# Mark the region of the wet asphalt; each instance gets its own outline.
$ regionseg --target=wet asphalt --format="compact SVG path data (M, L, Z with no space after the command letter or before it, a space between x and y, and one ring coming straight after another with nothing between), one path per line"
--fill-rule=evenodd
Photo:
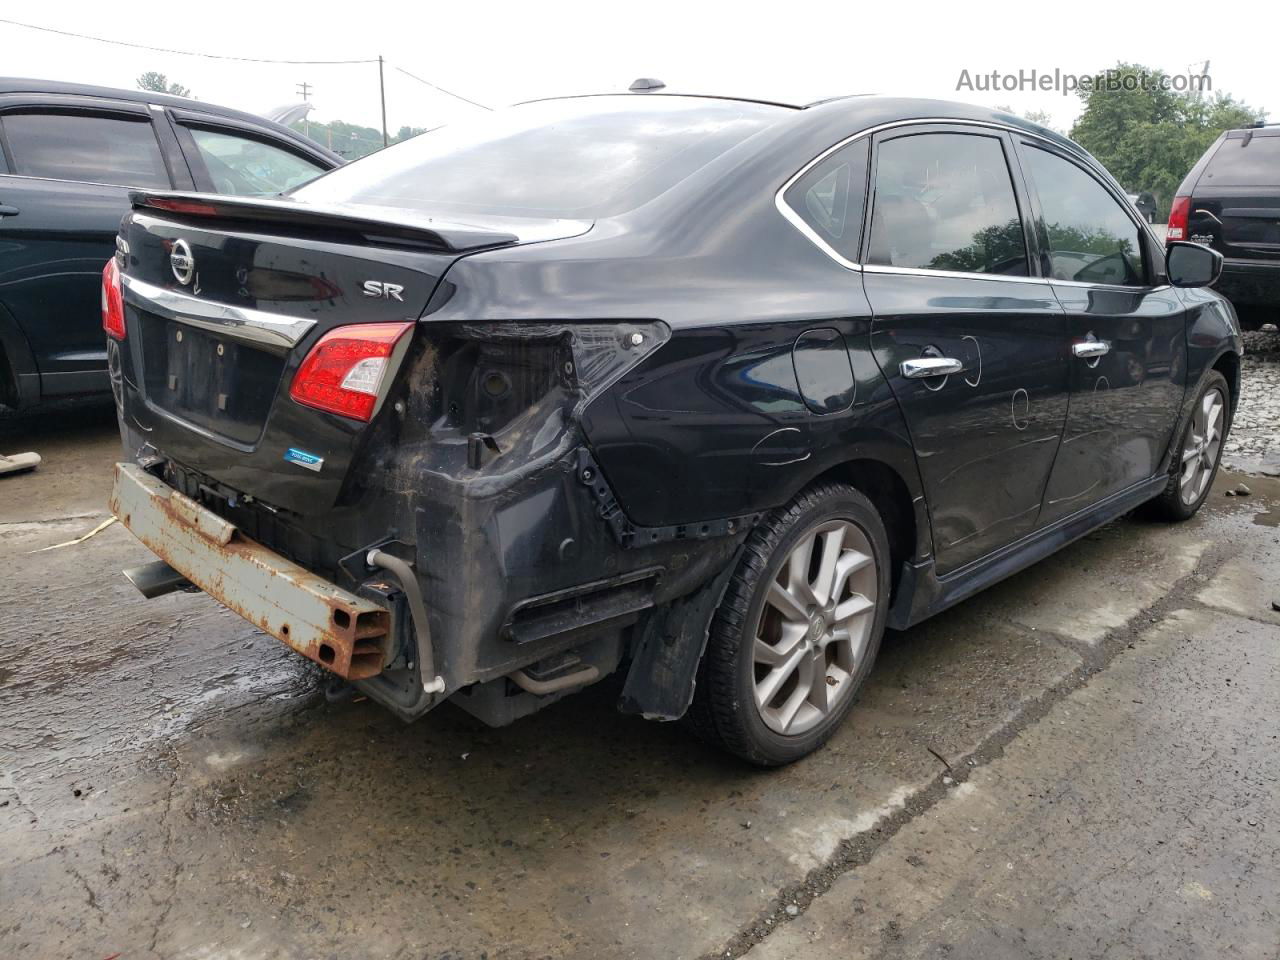
M45 461L36 473L0 478L0 955L45 958L639 958L889 956L1280 957L1280 612L1280 483L1249 477L1250 497L1224 496L1241 478L1224 475L1198 518L1175 527L1125 518L933 621L887 638L865 694L829 747L791 768L761 774L692 741L681 728L617 715L608 681L503 730L490 730L448 706L407 727L367 701L326 702L317 670L201 594L143 600L118 572L150 555L117 524L78 544L43 550L90 532L101 522L117 443L110 409L0 423L0 448L39 450Z

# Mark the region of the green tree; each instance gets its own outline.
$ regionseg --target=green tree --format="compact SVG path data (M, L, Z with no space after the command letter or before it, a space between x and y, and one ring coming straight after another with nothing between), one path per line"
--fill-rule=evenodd
M308 136L313 140L349 159L355 159L372 153L383 148L382 132L378 129L337 120L327 123L296 121L292 126L293 130ZM425 128L402 126L396 134L390 138L390 143L397 143L425 132Z
M1071 137L1092 153L1131 192L1148 191L1154 194L1162 211L1166 212L1179 183L1222 130L1250 126L1264 118L1265 112L1247 105L1220 91L1210 95L1167 89L1167 74L1135 64L1119 63L1110 74L1121 82L1079 90L1084 109L1071 130ZM1136 78L1128 90L1122 79L1126 77Z
M147 71L138 77L136 82L139 89L167 94L182 97L192 97L190 89L175 82L170 82L164 73L153 71Z
M427 128L406 126L401 127L392 140L392 142L399 142L413 138L423 133L427 132Z
M996 105L996 110L1015 115L1020 115L1026 120L1060 134L1064 132L1051 125L1052 118L1049 112L1044 110L1030 110L1020 114L1009 105Z

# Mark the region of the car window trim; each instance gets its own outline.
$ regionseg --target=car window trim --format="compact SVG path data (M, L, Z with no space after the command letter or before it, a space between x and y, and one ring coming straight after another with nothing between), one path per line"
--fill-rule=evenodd
M162 151L173 189L195 189L195 182L185 158L181 145L173 129L164 106L152 103L148 104L151 121Z
M991 121L938 117L897 120L861 129L826 148L803 165L774 192L774 205L781 215L825 254L841 266L853 271L871 270L875 266L848 260L826 244L784 199L785 192L812 168L843 147L856 141L891 129L910 126L971 127L989 128L1042 141L1053 146L1061 147L1050 138L1014 125ZM928 269L886 268L892 272L907 272L934 275L1024 281L1047 281L1045 277L1010 277L992 274L966 274L960 272ZM866 207L870 200L870 188L864 198L864 232L867 226ZM1025 187L1025 181L1020 167L1013 179L1016 194L1020 176ZM868 166L868 183L871 183L873 157ZM1028 232L1024 216L1024 235ZM1028 237L1030 255L1032 237ZM1035 246L1038 255L1038 241Z
M4 158L5 175L12 176L18 176L12 172L15 166L13 158L7 142L7 137L4 125L3 115L0 113L0 156Z
M1031 149L1041 149L1073 165L1091 178L1107 193L1133 225L1138 229L1144 273L1143 283L1136 286L1047 278L1056 284L1119 291L1143 291L1154 292L1165 288L1169 284L1159 282L1161 273L1151 258L1151 252L1146 241L1150 225L1137 216L1137 211L1123 193L1119 193L1087 167L1065 152L1036 144L1015 143L1015 148L1021 150L1024 146ZM1038 188L1033 177L1027 174L1028 190L1033 194L1037 238L1039 235L1039 224L1043 223L1043 214ZM1042 250L1041 257L1050 251Z

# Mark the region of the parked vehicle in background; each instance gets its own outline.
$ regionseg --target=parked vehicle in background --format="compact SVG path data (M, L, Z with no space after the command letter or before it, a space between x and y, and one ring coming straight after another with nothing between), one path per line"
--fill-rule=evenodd
M108 392L109 384L99 305L102 266L114 253L119 222L129 208L128 193L132 188L197 190L247 196L277 195L341 164L341 158L287 128L253 115L200 102L147 91L121 90L46 81L0 78L0 305L0 405L23 408L56 397Z
M1157 205L1154 197L1150 192L1144 192L1126 194L1128 199L1142 215L1148 224L1155 223Z
M1212 247L1224 256L1224 269L1216 288L1232 301L1244 329L1256 330L1266 323L1280 323L1280 127L1258 127L1223 132L1199 160L1176 191L1168 222L1167 241L1187 240Z
M126 461L117 465L111 509L162 560L129 572L148 594L194 584L407 720L448 700L491 724L507 723L621 669L621 709L655 719L687 717L702 735L755 764L784 764L818 747L849 712L887 626L906 629L1142 504L1171 521L1189 518L1206 499L1238 395L1241 342L1230 305L1210 289L1222 257L1201 245L1161 245L1108 173L1075 143L1000 113L943 102L864 97L799 108L731 99L653 95L579 97L526 104L416 137L272 201L153 191L137 195L102 291Z

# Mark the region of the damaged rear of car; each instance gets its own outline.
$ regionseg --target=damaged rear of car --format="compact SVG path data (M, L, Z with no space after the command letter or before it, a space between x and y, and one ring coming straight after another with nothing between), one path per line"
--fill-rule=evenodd
M759 501L671 487L670 461L688 439L650 428L671 414L621 399L666 354L677 389L697 355L727 345L704 332L676 345L668 306L679 298L681 248L698 232L671 245L655 231L672 213L661 201L699 175L713 184L742 161L734 153L792 111L774 105L693 99L588 98L527 105L458 132L440 131L343 169L284 199L260 200L164 193L137 194L103 279L112 382L128 461L117 466L112 510L161 560L131 576L155 593L193 584L407 720L449 699L492 725L506 723L629 664L624 707L653 717L678 718L688 705L711 612ZM721 455L805 414L801 403L761 414L730 380L708 416L732 412ZM780 391L757 377L736 382L760 400ZM725 481L740 494L750 489L750 467ZM790 457L786 430L764 460ZM633 493L625 511L614 478Z

